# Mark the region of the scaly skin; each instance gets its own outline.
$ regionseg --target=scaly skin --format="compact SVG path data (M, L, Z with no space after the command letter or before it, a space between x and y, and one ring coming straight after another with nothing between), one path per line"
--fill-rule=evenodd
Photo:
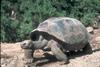
M56 56L56 57L59 61L64 61L64 62L67 62L68 61L67 55L64 54L63 51L60 49L59 44L56 42L57 41L51 40L48 42L48 46L45 45L43 45L45 43L46 44L47 42L46 41L40 44L33 44L34 43L29 40L26 41L26 45L28 44L28 45L32 45L33 46L34 45L34 47L33 48L28 48L25 46L25 41L24 41L24 45L22 43L21 46L24 46L20 48L24 49L25 58L26 58L26 63L32 63L34 59L33 54L36 49L41 49L45 51L44 49L45 47L46 46L46 49L50 48L53 53L55 57ZM41 46L41 44L42 44L44 47L42 47L40 48L40 47L37 47L37 45L39 46L40 45ZM23 47L25 47L23 48ZM30 42L31 42L31 43ZM27 48L27 49L26 48Z
M34 59L33 56L33 52L35 52L31 49L24 49L25 59L26 63L32 63Z

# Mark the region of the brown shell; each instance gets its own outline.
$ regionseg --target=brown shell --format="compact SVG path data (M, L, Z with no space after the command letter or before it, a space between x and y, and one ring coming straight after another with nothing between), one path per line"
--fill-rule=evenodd
M36 31L45 32L53 36L62 41L66 43L72 44L81 43L81 42L84 43L89 41L89 34L86 29L84 25L79 21L75 19L66 17L60 17L56 18L57 17L48 19L41 23L39 25L36 29L31 32L32 33L34 33Z

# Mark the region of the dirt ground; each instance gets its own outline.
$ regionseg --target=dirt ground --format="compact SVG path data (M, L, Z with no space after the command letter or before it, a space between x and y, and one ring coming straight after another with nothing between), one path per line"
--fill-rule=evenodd
M91 54L83 54L82 52L68 53L69 61L69 62L70 63L61 65L62 62L57 61L53 55L49 56L48 57L50 61L47 61L47 58L46 60L43 54L45 53L41 50L36 51L34 55L35 55L35 60L36 58L35 62L30 66L33 67L100 67L100 29L96 29L95 31L94 29L94 34L90 36L92 37L91 41L91 45L93 50L93 53ZM1 48L1 67L29 67L24 64L24 49L23 51L20 47L20 42L16 43L2 43L0 44ZM44 60L44 62L39 62L42 60ZM33 66L36 64L38 66Z

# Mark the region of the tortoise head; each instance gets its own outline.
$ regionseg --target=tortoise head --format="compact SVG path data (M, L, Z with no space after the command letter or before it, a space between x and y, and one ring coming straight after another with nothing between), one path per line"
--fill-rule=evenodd
M33 30L30 34L30 40L23 41L21 44L21 48L26 49L36 49L44 47L46 44L48 42L42 34L42 33L36 30L35 31Z
M31 40L26 40L22 42L21 41L21 45L20 43L22 49L29 49L33 47L33 44Z

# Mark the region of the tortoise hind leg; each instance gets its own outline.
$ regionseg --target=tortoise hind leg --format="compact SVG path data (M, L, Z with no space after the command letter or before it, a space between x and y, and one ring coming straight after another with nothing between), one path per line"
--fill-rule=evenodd
M93 50L92 52L92 48L90 44L88 42L85 47L84 46L83 51L87 54L92 54Z
M51 50L58 60L63 61L66 63L68 63L68 59L66 55L61 51L60 47L58 47L58 43L54 41L52 45L51 43Z

